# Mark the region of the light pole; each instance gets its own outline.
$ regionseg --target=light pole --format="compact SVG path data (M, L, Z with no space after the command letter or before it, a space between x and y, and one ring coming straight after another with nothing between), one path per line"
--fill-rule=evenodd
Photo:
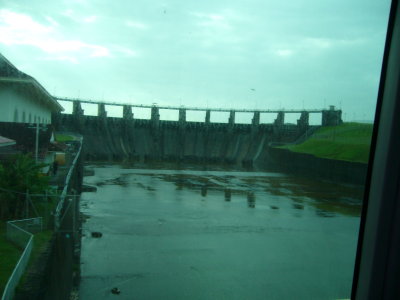
M31 127L27 127L31 129L36 129L35 140L35 159L36 165L38 162L38 156L39 140L39 131L40 129L39 122L36 122L36 126L33 126L33 124L31 124ZM45 130L45 128L41 129L44 130Z

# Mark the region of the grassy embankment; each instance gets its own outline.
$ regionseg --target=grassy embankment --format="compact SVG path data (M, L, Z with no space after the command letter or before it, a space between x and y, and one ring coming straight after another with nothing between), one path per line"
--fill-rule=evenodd
M0 296L1 296L9 278L13 271L13 270L17 263L22 253L22 251L13 244L9 242L6 238L6 226L5 222L1 221L0 224L0 283Z
M52 227L52 220L51 211L53 211L57 203L58 197L51 197L47 199L32 199L34 203L36 212L43 217L43 225L44 231L34 235L34 240L32 252L28 263L27 270L35 263L40 254L45 249L53 234L51 230L48 229ZM6 239L6 220L0 220L0 297L2 294L6 284L23 252L24 251ZM57 134L55 139L59 142L72 141L76 139L73 136L62 134ZM36 217L31 208L29 217ZM20 284L27 278L25 273L21 279Z
M48 246L50 240L53 235L53 231L51 230L46 230L37 233L34 235L33 246L32 250L26 270L28 271L29 269L33 267L39 257L39 256ZM24 285L26 281L27 277L27 272L25 272L22 276L17 287L17 289Z
M23 251L23 250L6 239L6 221L0 221L0 296L1 296L8 281ZM44 231L35 234L34 236L32 252L27 267L27 271L33 265L52 237L53 231L47 229L50 221L50 212L54 209L56 200L46 203L38 203L36 207L39 215L43 216L43 225ZM20 284L24 282L26 278L26 274L24 274L21 279Z
M53 217L51 214L57 204L57 196L53 197L49 196L48 200L44 199L33 199L36 211L43 219L43 231L38 233L34 234L33 246L30 258L26 270L33 266L39 256L46 248L54 232L48 228L52 228ZM2 295L5 287L23 251L23 250L15 245L6 238L6 220L0 220L0 296ZM38 217L31 208L29 218ZM26 279L26 272L21 278L19 285L21 285Z
M76 139L73 136L69 135L56 133L55 136L55 138L57 142L62 142L73 141Z
M296 152L304 153L313 155L317 157L354 162L366 163L368 162L373 124L351 123L344 123L338 126L324 127L318 129L311 137L301 144L279 146L279 148L284 148Z
M51 212L55 210L58 200L58 196L54 197L49 197L49 200L42 199L36 202L35 206L39 216L43 217L43 231L34 234L33 246L32 250L26 270L29 271L34 265L39 257L40 254L45 250L53 235L53 230L51 230L53 223L53 217ZM18 285L17 289L21 287L25 282L27 278L27 271L22 276Z

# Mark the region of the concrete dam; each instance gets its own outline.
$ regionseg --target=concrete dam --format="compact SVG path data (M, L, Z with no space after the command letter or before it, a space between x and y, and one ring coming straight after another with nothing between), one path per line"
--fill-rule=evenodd
M110 104L123 106L123 118L108 117L105 107L108 103L79 100L62 99L58 100L73 101L73 114L58 114L53 116L53 123L58 131L71 131L80 133L84 137L85 153L85 159L89 161L121 161L125 160L138 162L161 161L202 163L217 163L250 165L262 163L268 158L268 148L271 143L293 143L317 127L309 125L309 113L322 113L322 126L328 126L340 124L341 120L341 111L333 108L326 110L293 110L289 111L255 110L234 110L190 108L175 107L141 106L151 109L151 119L135 119L131 108L136 105L118 104ZM186 110L202 110L206 112L205 122L190 122L186 120ZM179 110L179 121L168 121L160 120L159 109L172 109ZM228 111L230 116L228 123L216 123L210 122L210 116L213 111ZM235 124L235 113L240 111L253 112L252 124ZM98 116L85 116L80 103L94 103L98 105ZM272 124L260 124L260 117L261 113L274 113L278 116ZM296 124L284 124L285 113L301 113L300 118Z

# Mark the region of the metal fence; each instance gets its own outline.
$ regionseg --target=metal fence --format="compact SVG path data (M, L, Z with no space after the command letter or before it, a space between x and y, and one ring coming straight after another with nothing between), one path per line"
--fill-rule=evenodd
M36 218L20 220L10 221L7 222L7 239L9 240L24 250L7 283L4 290L1 300L9 300L13 299L16 286L17 286L21 277L24 273L30 257L32 250L34 237L32 233L38 232L42 230L42 217Z
M61 213L64 206L64 202L67 197L68 190L70 186L70 181L71 179L79 158L82 150L83 140L83 138L81 138L78 152L77 152L73 161L66 177L65 182L64 188L60 196L60 199L57 206L55 210L54 217L55 231L57 231L60 227L62 220L62 218Z
M43 231L43 221L42 217L37 217L39 218L34 218L18 220L10 221L7 222L7 239L20 247L24 249L30 236L35 233Z

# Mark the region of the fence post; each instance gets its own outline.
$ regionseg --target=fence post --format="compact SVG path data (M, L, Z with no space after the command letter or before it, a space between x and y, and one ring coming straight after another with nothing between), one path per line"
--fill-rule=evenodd
M27 190L25 197L25 204L26 208L25 213L25 217L26 219L29 218L29 190Z
M76 194L75 190L72 190L72 195L73 197L72 202L73 200L72 207L72 238L75 243L75 217L76 201Z

